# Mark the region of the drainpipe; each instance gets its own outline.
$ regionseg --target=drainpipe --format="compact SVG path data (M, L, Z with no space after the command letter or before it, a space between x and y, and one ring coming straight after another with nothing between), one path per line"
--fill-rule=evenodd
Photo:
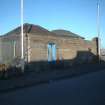
M14 46L13 50L14 48L14 53L13 54L15 59L16 55L16 41L13 41L13 48Z
M28 33L30 33L31 29L32 29L32 25L29 25L29 28L27 24L26 36L26 40L27 46L26 45L27 49L27 53L26 51L27 55L27 64L30 60L30 52L29 54L30 46L30 41Z

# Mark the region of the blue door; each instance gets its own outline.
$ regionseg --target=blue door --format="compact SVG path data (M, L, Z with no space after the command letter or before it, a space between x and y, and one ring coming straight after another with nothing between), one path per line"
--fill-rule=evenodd
M52 56L51 52L52 52L51 44L48 44L48 61L49 63L52 59L51 54Z
M49 43L48 46L48 60L49 62L53 62L56 61L56 45L53 43Z
M56 61L56 45L54 43L52 46L52 61Z

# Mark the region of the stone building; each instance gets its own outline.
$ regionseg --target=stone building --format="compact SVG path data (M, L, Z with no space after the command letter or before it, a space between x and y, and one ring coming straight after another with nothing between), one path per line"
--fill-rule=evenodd
M82 37L69 31L63 30L57 30L49 31L46 29L40 26L26 23L25 25L24 23L24 58L26 63L30 63L33 62L37 63L40 62L44 62L41 65L48 64L46 63L52 62L56 64L59 64L60 61L64 61L71 65L77 63L91 62L96 55L97 57L98 51L97 42L97 38L93 38L91 41L87 40L86 40ZM1 48L0 55L0 62L6 63L13 64L14 60L20 59L21 57L21 42L20 27L17 28L4 35L0 36L0 50ZM40 64L38 65L40 66Z

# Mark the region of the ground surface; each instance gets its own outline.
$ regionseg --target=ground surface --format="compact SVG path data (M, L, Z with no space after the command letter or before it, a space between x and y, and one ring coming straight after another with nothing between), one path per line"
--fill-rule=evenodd
M36 71L31 71L31 73L29 69L29 71L24 73L23 75L19 76L20 77L15 76L12 78L7 78L3 80L1 78L0 83L0 94L2 91L2 93L4 92L16 90L22 88L24 88L28 86L29 88L29 86L38 85L42 83L48 83L50 79L51 80L57 80L67 78L71 78L77 76L83 75L89 73L96 72L104 69L105 68L105 64L84 64L82 65L78 65L62 69L56 69L48 70L38 73L34 72Z
M8 92L6 93L1 93L0 96L0 105L105 105L105 70L100 71L91 73L76 77L69 79L60 80L56 81L49 81L49 83L41 84L37 86L30 87L17 90Z

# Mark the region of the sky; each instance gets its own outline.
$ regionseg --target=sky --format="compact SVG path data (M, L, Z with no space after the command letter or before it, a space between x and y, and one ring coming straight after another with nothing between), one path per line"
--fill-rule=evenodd
M49 30L62 29L68 30L79 35L84 37L88 40L90 40L94 37L97 37L97 4L98 0L24 0L24 23L30 23L34 24L39 25ZM0 0L0 35L2 35L10 31L20 25L21 21L20 20L20 0ZM105 48L105 25L105 0L100 0L100 31L101 47L104 48Z

